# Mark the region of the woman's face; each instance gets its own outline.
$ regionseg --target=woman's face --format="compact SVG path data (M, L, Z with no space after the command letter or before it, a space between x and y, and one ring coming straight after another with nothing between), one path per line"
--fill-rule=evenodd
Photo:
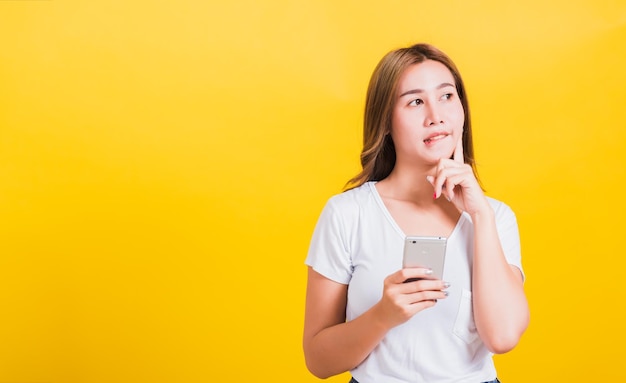
M407 68L400 78L392 119L392 127L391 132L396 152L396 164L436 165L441 158L450 158L462 134L464 122L464 110L457 92L453 75L447 67L438 61L427 60L421 63L413 65Z

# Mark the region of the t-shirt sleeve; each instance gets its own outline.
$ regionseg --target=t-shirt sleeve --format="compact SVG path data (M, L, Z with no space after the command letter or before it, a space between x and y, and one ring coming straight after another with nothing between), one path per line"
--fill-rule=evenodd
M521 262L521 251L519 231L517 220L515 214L510 207L505 204L500 202L497 207L496 212L496 216L497 228L503 251L508 263L519 268L525 280L525 277Z
M349 242L347 233L346 215L336 196L329 200L322 211L317 223L311 240L307 257L305 263L323 276L341 284L348 284L350 280L353 271L349 248Z

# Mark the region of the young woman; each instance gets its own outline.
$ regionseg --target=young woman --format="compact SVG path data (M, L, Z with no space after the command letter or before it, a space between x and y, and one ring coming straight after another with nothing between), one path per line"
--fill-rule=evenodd
M469 109L463 82L455 64L442 52L426 43L389 52L376 67L368 87L364 121L364 145L361 156L362 171L349 182L350 189L331 198L323 209L313 235L306 263L309 267L303 342L307 367L314 375L323 378L350 371L355 383L428 382L498 382L491 355L510 351L517 343L528 325L529 314L523 286L519 236L515 215L506 204L485 196L476 176ZM436 279L429 268L402 268L404 239L409 235L447 237L443 279Z

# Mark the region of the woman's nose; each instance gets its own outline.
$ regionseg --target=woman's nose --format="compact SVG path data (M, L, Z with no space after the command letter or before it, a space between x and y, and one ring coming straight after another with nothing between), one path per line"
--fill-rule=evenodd
M427 113L426 114L426 118L424 122L426 127L440 124L444 122L441 116L441 114L436 105L432 104L428 104L426 108Z

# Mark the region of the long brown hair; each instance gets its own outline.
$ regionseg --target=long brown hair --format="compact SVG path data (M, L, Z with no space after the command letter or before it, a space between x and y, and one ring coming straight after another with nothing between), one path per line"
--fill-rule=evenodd
M369 181L378 181L387 177L395 167L396 157L394 144L390 134L393 109L396 101L397 90L400 77L409 66L429 60L437 61L445 65L450 71L454 78L457 92L464 110L464 123L462 139L465 163L471 166L478 180L474 156L469 106L465 89L460 73L451 59L443 52L429 44L417 44L410 47L394 50L385 55L374 70L367 90L363 130L363 148L361 154L362 171L347 182L346 187L348 189L360 186Z

